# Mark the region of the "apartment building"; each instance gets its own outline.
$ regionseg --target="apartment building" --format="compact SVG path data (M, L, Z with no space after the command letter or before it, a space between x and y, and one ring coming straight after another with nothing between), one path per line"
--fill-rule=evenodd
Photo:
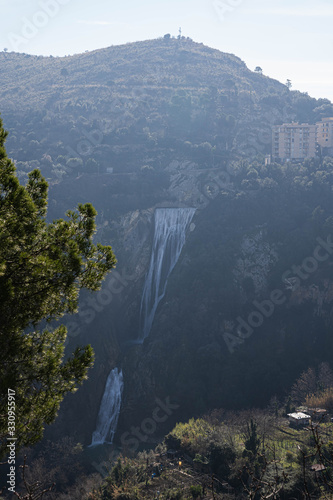
M320 123L319 121L316 125L316 140L319 145L323 148L333 148L333 117L328 117L330 118L323 118Z
M273 159L288 160L301 160L315 157L316 153L316 125L291 123L289 124L285 124L274 126L272 133L272 153Z

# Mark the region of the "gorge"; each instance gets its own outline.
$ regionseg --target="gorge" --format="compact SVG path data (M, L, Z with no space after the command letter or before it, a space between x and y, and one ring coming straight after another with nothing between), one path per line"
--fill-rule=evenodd
M83 291L77 314L66 320L75 323L74 334L69 333L70 348L91 343L95 351L95 364L81 390L65 399L51 433L71 436L75 428L77 439L85 445L111 440L149 416L156 405L155 400L169 397L180 409L166 423L166 433L175 421L218 408L233 409L266 405L274 394L282 398L294 380L315 361L326 361L333 351L331 336L332 266L325 262L302 283L302 291L285 290L280 278L283 273L313 254L318 236L325 240L332 226L332 169L329 157L298 163L265 165L265 156L272 152L272 126L284 123L314 123L333 114L332 104L326 99L316 99L250 69L239 58L188 40L158 39L113 47L65 58L48 58L12 53L0 53L0 110L9 135L6 146L16 165L19 181L26 184L28 172L37 167L49 182L48 221L61 216L79 203L91 202L98 212L96 241L112 245L118 260L117 269L93 297ZM286 302L247 339L237 336L237 317L248 318L254 309L253 301L261 303L277 288L286 295ZM235 350L230 354L224 339L225 334L234 336ZM315 285L325 299L319 304L311 293Z

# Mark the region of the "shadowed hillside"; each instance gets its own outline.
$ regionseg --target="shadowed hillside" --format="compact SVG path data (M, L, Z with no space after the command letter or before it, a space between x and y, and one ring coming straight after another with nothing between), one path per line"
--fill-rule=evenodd
M98 238L104 243L111 243L118 259L117 274L107 282L95 300L83 292L79 314L67 319L70 345L92 342L97 358L89 380L79 393L66 399L53 432L73 434L86 445L91 441L108 373L117 366L124 370L124 392L119 421L119 434L150 415L156 405L156 398L170 398L179 408L156 432L167 432L175 421L218 407L241 408L266 404L275 393L283 397L298 374L314 361L328 360L332 352L331 334L332 268L329 238L332 227L332 158L319 158L299 164L264 164L264 155L271 152L271 125L293 120L312 123L324 116L333 116L333 109L329 100L311 98L261 74L253 72L236 56L219 52L184 38L176 40L167 37L60 58L0 52L0 108L9 136L6 149L15 162L20 180L24 183L30 170L40 168L50 185L49 219L64 215L65 209L89 200L98 209ZM184 246L168 280L165 294L159 302L149 336L139 345L141 299L154 241L154 215L159 208L195 208L195 213L186 231ZM327 259L312 261L320 237L321 257L326 250ZM305 260L305 279L297 275Z

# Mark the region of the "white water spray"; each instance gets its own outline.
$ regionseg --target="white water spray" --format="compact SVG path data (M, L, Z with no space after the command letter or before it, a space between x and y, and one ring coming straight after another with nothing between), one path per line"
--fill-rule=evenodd
M123 374L121 369L119 372L118 368L114 368L110 373L107 380L97 420L96 430L93 433L92 438L92 442L90 446L94 446L105 443L112 444L118 421L120 410L123 387Z
M140 340L143 341L149 334L158 305L165 294L168 278L178 260L186 239L186 231L192 219L195 212L195 208L165 208L155 210L155 219L154 238L150 263L144 286L141 304L141 319Z

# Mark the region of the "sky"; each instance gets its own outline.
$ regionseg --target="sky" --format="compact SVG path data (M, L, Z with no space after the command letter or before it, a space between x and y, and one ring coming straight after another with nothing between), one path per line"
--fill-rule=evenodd
M312 97L333 99L333 0L135 0L0 0L1 16L0 49L38 55L64 56L116 45L161 37L167 33L177 37L181 26L182 34L213 48L236 55L242 59L252 71L257 65L262 68L264 74L285 83L288 78L292 81L292 89L310 93Z

